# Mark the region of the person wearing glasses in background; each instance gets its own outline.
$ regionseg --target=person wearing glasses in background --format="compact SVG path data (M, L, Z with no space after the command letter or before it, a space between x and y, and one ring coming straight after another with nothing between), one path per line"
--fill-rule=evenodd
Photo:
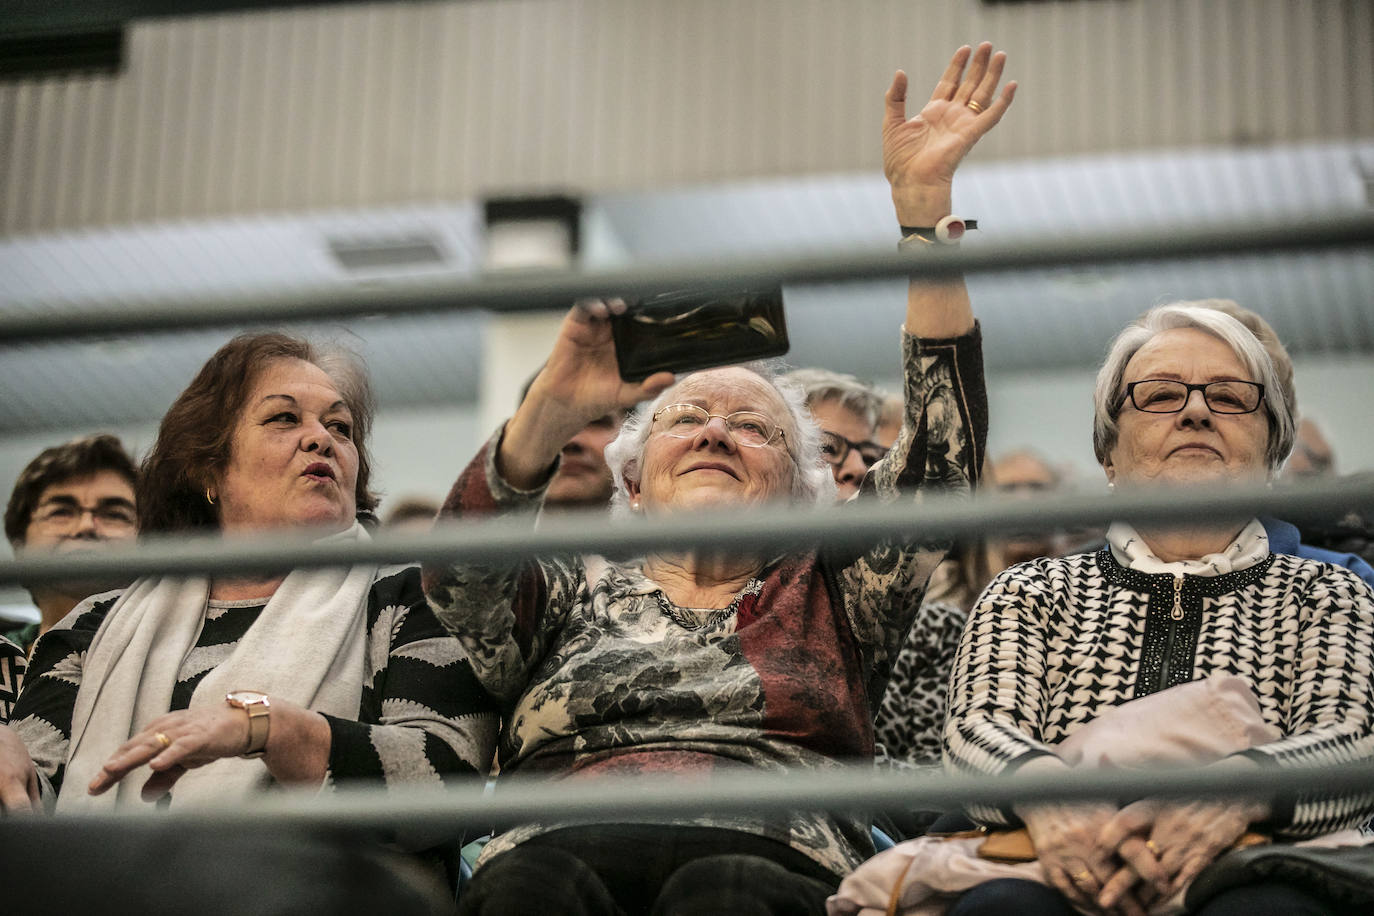
M821 431L821 455L832 471L841 503L855 496L868 470L889 451L874 440L883 398L879 391L850 375L817 368L802 368L788 373L782 377L803 390L807 407Z
M138 528L135 491L139 471L116 436L99 433L44 450L25 467L14 487L5 512L5 532L15 554L87 552L136 539ZM66 581L27 587L41 618L0 634L30 653L36 640L86 598L124 583Z
M1192 727L1197 736L1229 732L1214 710L1188 719L1177 699L1220 679L1235 685L1254 728L1206 755L1159 761L1209 766L1220 772L1374 761L1374 592L1352 572L1329 563L1276 553L1259 518L1208 517L1138 528L1117 520L1107 531L1107 546L1098 552L1037 559L1011 567L994 579L973 607L954 666L945 732L947 766L964 773L1069 775L1070 753L1059 744L1126 704L1167 705L1168 715L1147 731L1142 705L1133 706L1131 735L1113 738L1114 749L1131 740L1146 747L1141 762L1170 743L1181 745L1174 730ZM1229 485L1255 485L1276 476L1294 441L1295 406L1269 352L1239 320L1212 308L1177 303L1152 309L1119 333L1097 378L1093 440L1110 489L1123 492L1210 492ZM969 807L974 819L991 828L1026 827L1048 886L1013 878L989 882L969 890L948 912L959 916L1006 911L1011 905L1024 915L1096 910L1139 914L1181 892L1252 830L1285 842L1352 828L1371 814L1371 795L1313 786L1287 796L1202 800L1144 798L1126 803L1021 804ZM1314 887L1244 872L1209 885L1217 896L1188 895L1189 913L1336 912Z

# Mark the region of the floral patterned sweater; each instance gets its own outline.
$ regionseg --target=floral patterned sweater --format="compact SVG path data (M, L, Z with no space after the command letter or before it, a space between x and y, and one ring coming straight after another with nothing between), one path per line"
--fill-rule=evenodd
M784 556L767 566L724 611L676 607L637 562L612 563L596 558L544 559L510 567L465 565L425 568L425 589L435 614L463 643L479 680L505 707L499 755L503 772L542 772L558 777L645 773L699 775L737 766L769 770L824 769L842 761L873 759L873 715L930 575L947 545L918 540L882 543L864 552L812 551ZM987 411L977 328L953 340L918 340L904 335L906 424L889 456L874 467L863 485L868 498L919 501L924 490L968 492L983 458ZM873 852L866 822L832 813L800 811L776 816L704 815L676 822L746 831L787 844L835 874L845 874ZM517 492L500 478L493 463L499 431L458 478L443 509L449 517L495 512L536 514L543 492ZM499 835L488 845L483 861L557 825L529 824Z

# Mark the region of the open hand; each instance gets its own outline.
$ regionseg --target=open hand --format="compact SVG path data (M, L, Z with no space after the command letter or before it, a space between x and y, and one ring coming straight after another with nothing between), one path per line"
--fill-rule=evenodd
M115 785L132 771L145 763L154 771L140 791L144 801L153 801L166 794L186 771L220 759L241 756L248 748L250 737L249 717L245 711L224 705L177 711L160 716L118 748L107 760L88 788L90 794L99 795Z
M906 113L908 81L905 72L898 70L887 93L883 132L884 171L891 187L899 221L904 225L927 225L948 213L949 197L955 170L974 144L999 121L1013 100L1017 83L1009 82L997 93L1007 58L1004 52L993 53L991 43L984 42L975 50L965 46L957 50L921 112L908 120Z

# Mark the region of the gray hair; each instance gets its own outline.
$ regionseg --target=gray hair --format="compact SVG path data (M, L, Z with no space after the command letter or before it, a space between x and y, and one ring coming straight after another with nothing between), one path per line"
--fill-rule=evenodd
M1194 306L1214 309L1225 313L1236 319L1250 331L1264 348L1273 363L1275 371L1290 409L1296 418L1299 414L1294 379L1294 370L1291 358L1286 348L1270 324L1258 314L1241 306L1233 300L1214 298L1169 303L1173 305Z
M881 392L851 375L818 368L800 368L781 376L789 382L800 386L804 393L806 406L810 407L824 401L832 400L864 419L871 430L876 427L883 408L883 396Z
M751 363L738 366L754 373L775 390L786 408L793 432L785 437L785 444L796 468L792 481L791 501L796 504L832 505L836 497L836 487L830 467L821 459L820 432L806 405L805 393L801 386L789 380L762 363ZM626 417L616 438L605 447L604 456L613 476L614 487L611 499L612 515L625 516L631 512L627 479L639 480L639 470L650 433L653 415L662 407L672 402L680 385L697 372L680 379L651 402L641 404Z
M1126 365L1142 347L1162 331L1182 328L1196 328L1214 336L1228 345L1255 380L1265 385L1264 407L1269 418L1266 463L1271 474L1276 473L1292 449L1295 436L1295 407L1270 355L1257 336L1236 318L1214 307L1187 303L1173 303L1152 308L1121 331L1110 345L1107 357L1097 375L1094 393L1094 417L1093 444L1098 463L1104 463L1117 443L1119 433L1118 418L1126 397L1123 384Z

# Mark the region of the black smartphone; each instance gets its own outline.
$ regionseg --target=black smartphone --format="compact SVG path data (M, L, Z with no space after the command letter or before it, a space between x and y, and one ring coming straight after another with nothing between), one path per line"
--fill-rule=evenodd
M765 288L717 291L681 290L662 293L631 304L625 313L610 318L620 376L627 381L639 381L659 371L680 372L787 354L789 346L784 316L781 286Z

